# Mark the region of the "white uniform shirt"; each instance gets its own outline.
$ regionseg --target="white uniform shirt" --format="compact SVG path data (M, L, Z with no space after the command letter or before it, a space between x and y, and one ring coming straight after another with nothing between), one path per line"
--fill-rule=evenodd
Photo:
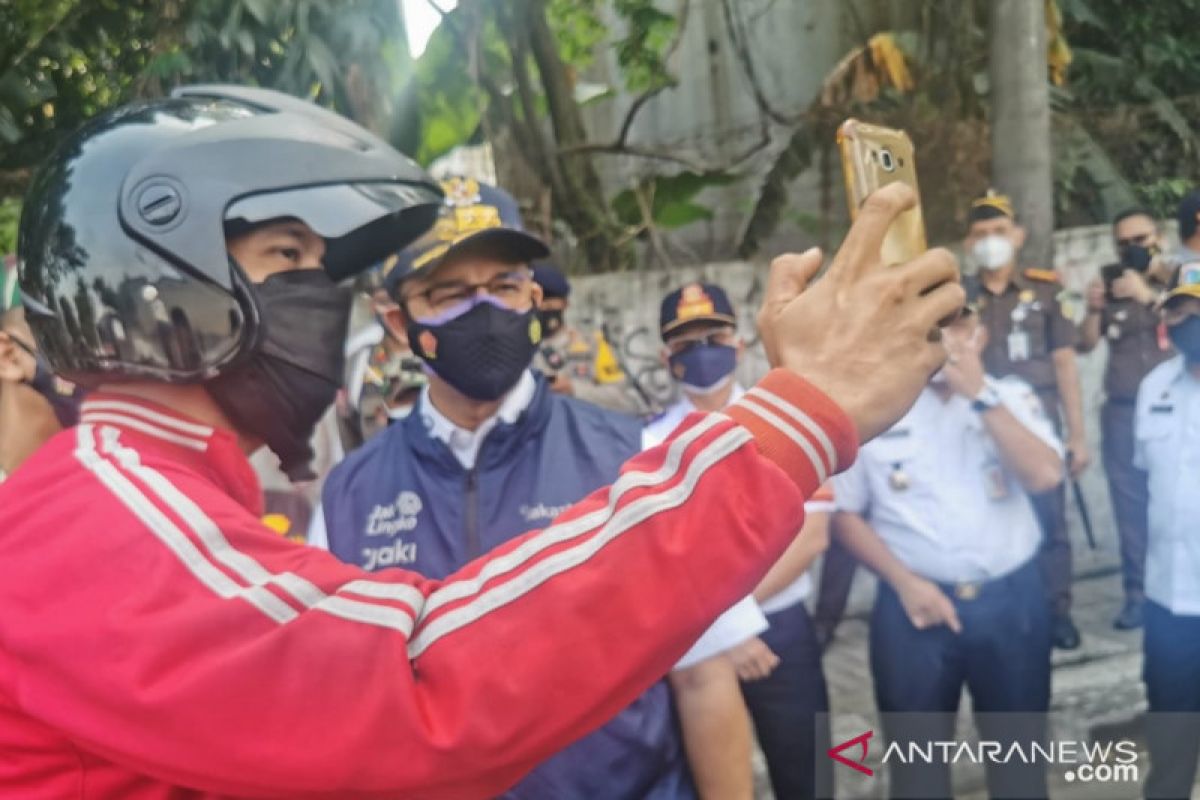
M1001 464L996 447L978 413L972 410L970 401L956 394L944 401L927 386L907 415L889 430L861 448L856 464L833 480L836 508L862 515L895 556L917 575L943 583L982 581L1001 577L1033 558L1042 536L1031 502L1014 475ZM1063 448L1031 387L1013 375L1002 380L989 380L1007 410L1061 456Z
M692 647L676 664L676 670L689 667L736 646L765 631L768 625L764 614L752 596L746 596L722 614L699 638ZM690 413L698 409L685 395L643 428L642 443L644 450L664 442ZM735 402L745 391L740 385L735 384L729 402Z
M1135 419L1135 465L1147 471L1149 488L1148 521L1148 544L1144 590L1148 598L1178 615L1200 615L1200 380L1189 372L1181 355L1159 365L1144 378L1139 389Z

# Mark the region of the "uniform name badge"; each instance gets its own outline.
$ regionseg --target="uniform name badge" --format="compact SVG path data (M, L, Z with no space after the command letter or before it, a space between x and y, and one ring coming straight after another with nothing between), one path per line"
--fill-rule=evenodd
M1007 338L1008 354L1009 361L1014 362L1024 361L1029 359L1030 350L1029 337L1027 333L1022 330L1010 332Z
M1000 464L995 462L989 462L984 469L984 475L987 494L990 500L997 501L1006 499L1010 494L1008 478L1006 472Z

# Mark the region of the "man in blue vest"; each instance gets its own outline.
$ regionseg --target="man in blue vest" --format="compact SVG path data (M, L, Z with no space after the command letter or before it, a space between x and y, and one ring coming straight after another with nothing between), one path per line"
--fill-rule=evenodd
M554 520L565 508L616 479L620 465L642 449L639 421L553 392L543 377L529 368L542 336L537 313L543 290L532 279L529 263L549 255L544 243L524 232L514 199L500 190L463 178L443 182L447 205L432 231L403 252L384 281L397 305L384 319L426 364L430 379L413 412L349 456L327 479L322 497L328 548L341 559L371 570L398 565L438 580L522 533ZM603 727L545 762L503 797L566 800L602 797L671 799L694 797L665 682L659 682ZM496 663L479 668L504 669L504 659L521 659L521 652L496 653Z

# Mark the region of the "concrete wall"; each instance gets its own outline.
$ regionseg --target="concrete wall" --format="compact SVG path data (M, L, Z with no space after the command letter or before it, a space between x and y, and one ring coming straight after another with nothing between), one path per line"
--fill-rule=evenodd
M571 314L573 322L587 330L605 323L626 364L627 371L639 379L647 391L665 403L674 394L669 375L660 361L661 341L658 334L659 303L665 293L685 282L697 279L718 283L726 289L738 310L740 329L750 347L738 374L745 383L753 382L768 369L754 327L754 317L765 287L766 263L730 262L701 265L669 271L653 271L575 278ZM1088 548L1073 500L1069 525L1075 547L1077 572L1109 568L1119 563L1117 542L1103 471L1099 461L1100 444L1098 426L1099 406L1102 401L1101 381L1106 353L1103 345L1091 354L1080 358L1080 369L1094 465L1081 478L1099 546L1095 552ZM1075 305L1078 315L1083 313L1082 291L1100 266L1115 259L1109 226L1094 226L1060 231L1055 234L1056 262L1066 289L1079 297Z
M705 190L698 200L713 211L713 218L670 233L673 259L682 262L724 258L732 254L765 173L818 92L823 78L846 52L861 41L847 25L847 3L758 0L735 0L731 7L744 29L749 58L764 95L780 119L771 119L758 107L744 65L731 40L721 0L692 0L686 28L671 68L679 83L643 106L630 130L628 142L644 148L681 155L712 168L732 165L741 178L729 185ZM614 139L634 98L624 89L614 49L599 53L586 78L618 88L617 97L584 109L588 131L598 142ZM605 189L613 195L653 173L674 174L682 169L681 165L650 159L606 156L602 166ZM809 170L789 185L790 206L798 213L815 219L819 212L817 171ZM815 244L815 236L794 225L784 225L768 244L794 247ZM893 19L882 3L858 2L859 17L872 31ZM765 140L766 144L747 159L737 160ZM845 204L839 196L836 211L839 217ZM675 2L662 2L663 9L676 9Z

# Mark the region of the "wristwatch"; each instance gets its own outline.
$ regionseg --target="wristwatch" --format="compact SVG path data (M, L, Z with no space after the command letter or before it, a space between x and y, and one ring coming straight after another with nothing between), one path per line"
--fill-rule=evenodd
M984 385L971 401L971 406L972 410L978 413L982 413L1001 405L1001 399L999 395L991 381L985 378Z

